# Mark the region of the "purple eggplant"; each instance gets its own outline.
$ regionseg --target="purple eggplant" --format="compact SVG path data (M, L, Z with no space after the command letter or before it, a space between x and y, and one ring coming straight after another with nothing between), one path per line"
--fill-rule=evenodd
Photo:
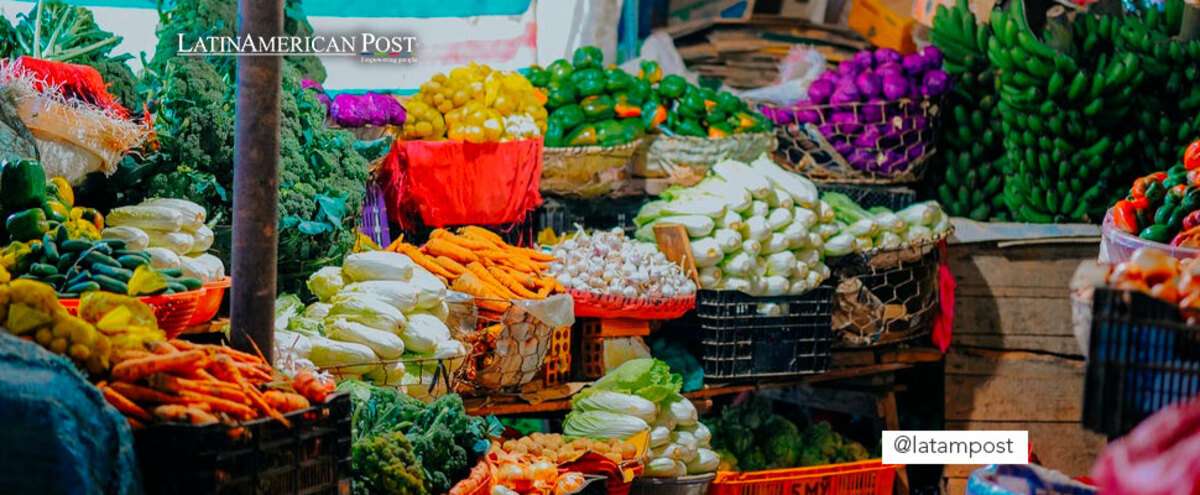
M875 61L877 66L888 63L900 63L903 57L898 51L888 48L880 48L874 52Z
M882 94L882 79L872 71L868 70L858 74L855 79L855 84L859 92L863 97L870 98L876 97Z
M897 100L909 96L909 83L907 79L899 76L890 75L884 77L882 80L883 93L886 99L891 100Z
M940 69L936 69L928 71L924 74L922 82L922 95L934 97L940 96L946 93L951 89L952 83L951 78L945 72Z
M854 55L853 60L855 64L859 67L859 69L864 71L873 68L875 61L872 52L868 51L861 51Z
M811 84L808 89L808 96L812 103L820 105L828 103L835 90L835 84L827 80L821 80L819 79Z
M910 54L904 56L901 64L906 74L910 76L920 76L926 69L926 60L921 54Z
M930 45L922 49L921 53L926 59L927 67L930 69L941 69L943 62L943 55L940 49L936 46Z

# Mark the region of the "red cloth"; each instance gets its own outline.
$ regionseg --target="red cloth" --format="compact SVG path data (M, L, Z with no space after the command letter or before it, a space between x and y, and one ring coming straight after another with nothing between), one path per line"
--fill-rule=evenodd
M1200 397L1190 401L1165 408L1146 419L1127 435L1109 444L1093 468L1092 477L1101 493L1111 494L1164 495L1200 495Z
M952 325L954 317L955 293L956 283L952 274L947 265L943 263L939 267L939 309L935 317L932 334L932 342L945 354L949 348L952 338ZM946 259L945 252L946 248L944 244L938 248L943 250L942 260Z
M397 141L379 169L379 182L383 186L390 218L394 220L405 230L416 230L418 224L429 227L441 227L461 225L498 225L516 223L525 219L525 214L543 204L538 188L541 174L543 145L541 139L494 143L472 143L445 141Z

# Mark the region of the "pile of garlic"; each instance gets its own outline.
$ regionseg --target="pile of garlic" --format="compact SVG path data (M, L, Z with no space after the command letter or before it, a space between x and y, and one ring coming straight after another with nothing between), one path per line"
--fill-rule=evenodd
M597 231L590 235L581 229L573 236L556 245L551 252L558 260L551 264L548 271L565 287L572 290L630 298L666 298L685 297L695 293L696 287L679 266L667 259L654 244L631 241L620 228L609 231Z

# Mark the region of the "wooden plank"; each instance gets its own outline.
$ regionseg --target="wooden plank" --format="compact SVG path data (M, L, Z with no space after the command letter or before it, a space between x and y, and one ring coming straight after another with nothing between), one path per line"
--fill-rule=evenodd
M1005 422L973 421L969 422L947 421L944 426L948 430L1024 430L1029 432L1029 439L1035 453L1045 467L1058 470L1072 477L1086 476L1097 458L1107 444L1106 437L1083 429L1078 422ZM945 466L943 477L950 478L966 478L978 466L968 465Z
M947 357L945 384L945 416L947 420L1034 421L1056 421L1077 422L1082 414L1081 398L1083 393L1083 362L1049 355L1023 352L993 352L955 348Z
M679 224L655 224L653 229L660 251L671 261L680 265L687 276L695 282L697 287L700 287L699 277L686 228Z
M960 327L956 327L953 341L955 346L960 346L1027 351L1036 351L1061 355L1082 357L1083 356L1077 340L1074 336L1017 335L964 334L957 331Z
M1084 260L1097 258L1097 248L1094 243L1080 244L1029 245L1000 248L990 244L963 244L950 246L947 262L961 289L973 286L994 287L1025 287L1060 288L1066 293L1069 281L1079 263Z
M954 319L955 336L962 334L1027 335L1073 336L1071 320L1071 302L1064 287L1060 298L992 297L966 297L956 292Z

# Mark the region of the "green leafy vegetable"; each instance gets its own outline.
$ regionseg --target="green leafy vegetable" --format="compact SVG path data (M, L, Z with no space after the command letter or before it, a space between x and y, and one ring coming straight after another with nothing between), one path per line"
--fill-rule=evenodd
M360 484L356 493L374 493L404 495L426 495L424 474L414 453L412 444L402 432L389 432L384 434L370 436L354 443L352 449L352 467Z

